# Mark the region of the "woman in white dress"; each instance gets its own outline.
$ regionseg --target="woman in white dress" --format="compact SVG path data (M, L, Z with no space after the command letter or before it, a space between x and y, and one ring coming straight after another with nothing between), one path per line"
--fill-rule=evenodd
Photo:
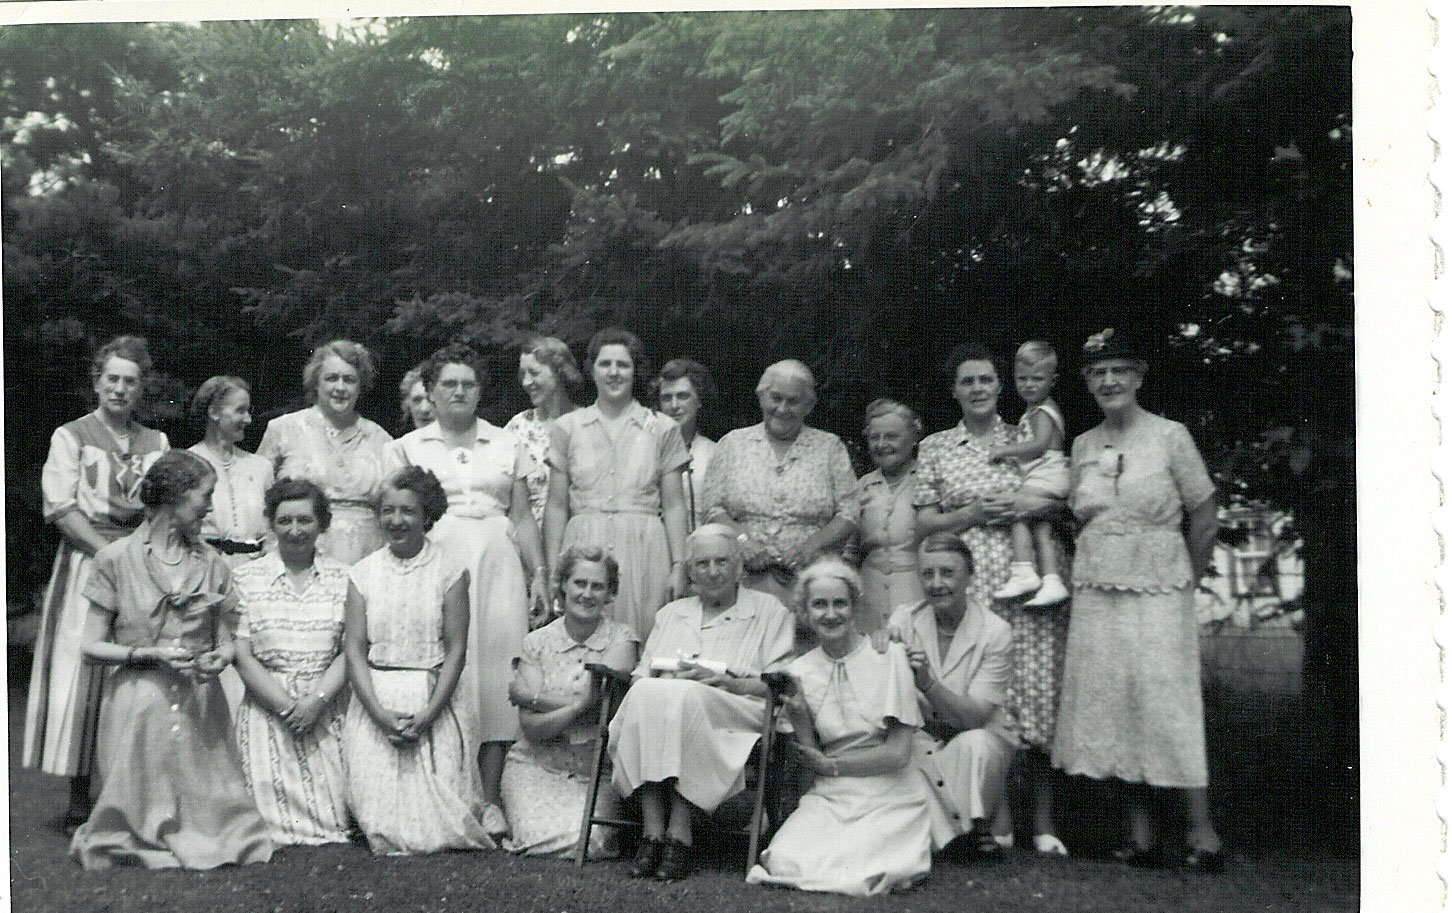
M544 597L545 568L539 534L530 510L525 480L534 462L517 437L477 416L483 363L471 348L457 343L438 350L423 366L423 379L434 407L435 421L390 444L385 461L389 474L406 465L425 467L440 481L448 498L448 510L431 530L430 539L470 572L470 639L457 703L476 749L486 805L485 821L492 835L501 839L509 829L501 807L500 782L508 745L518 736L518 717L508 698L512 662L528 629L527 577L534 577L534 592Z
M677 881L691 872L692 809L709 813L744 788L744 766L757 740L768 689L759 674L782 669L792 654L794 619L775 596L740 586L742 570L736 533L722 524L706 524L687 538L687 568L696 595L663 606L633 675L635 679L610 725L609 740L614 786L621 797L640 792L643 814L643 836L631 875Z
M496 847L482 823L483 805L471 743L454 709L454 698L464 666L469 633L469 571L425 535L446 510L449 501L437 479L425 469L410 465L386 480L377 514L389 544L353 565L345 608L345 652L353 696L343 724L343 750L352 812L376 854L401 855Z
M356 406L361 393L372 386L376 373L373 358L363 345L347 340L335 340L316 349L303 370L304 387L311 406L270 420L257 451L273 464L275 478L303 478L315 482L328 494L333 517L329 532L319 540L319 549L348 566L383 545L374 505L382 479L382 456L391 436L376 423L359 415Z
M818 646L786 667L796 684L786 706L794 730L796 753L817 779L747 876L747 882L863 896L904 889L927 877L930 867L930 822L926 796L917 773L910 765L913 734L922 724L907 653L900 643L890 643L881 654L856 629L856 612L863 585L858 573L839 559L827 558L810 565L797 580L797 612L816 636Z
M247 690L236 717L236 736L248 785L275 844L316 844L348 841L348 810L341 744L343 693L347 685L342 643L349 568L318 553L315 544L331 520L326 494L310 481L285 479L270 487L265 495L265 514L276 540L276 550L233 570L233 584L239 596L239 620L235 640L235 665Z
M590 780L599 702L592 693L588 663L599 663L625 673L635 667L638 644L632 630L604 616L619 584L619 566L602 547L577 545L565 550L556 573L556 594L564 614L524 637L509 695L519 710L523 737L511 746L504 769L502 792L513 838L505 847L529 855L565 857L576 847ZM610 831L601 827L592 831L590 852L593 857L608 853Z
M268 524L263 514L264 494L273 481L273 465L265 458L242 450L239 446L251 422L249 385L242 378L223 375L210 378L198 387L191 404L190 415L194 424L204 427L204 439L188 449L208 461L217 475L210 512L203 521L202 535L206 542L219 552L229 568L235 569L261 555L267 547ZM231 712L236 716L243 696L243 683L235 666L230 666L218 676Z

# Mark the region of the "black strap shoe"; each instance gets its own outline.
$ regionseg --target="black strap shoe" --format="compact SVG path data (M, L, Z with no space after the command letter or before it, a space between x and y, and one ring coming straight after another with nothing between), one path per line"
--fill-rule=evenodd
M666 842L663 857L656 872L656 876L659 880L668 882L681 880L689 876L692 870L691 853L691 846L676 840L668 838Z
M647 878L654 877L660 865L665 848L664 840L643 837L640 841L637 850L629 875L634 878Z

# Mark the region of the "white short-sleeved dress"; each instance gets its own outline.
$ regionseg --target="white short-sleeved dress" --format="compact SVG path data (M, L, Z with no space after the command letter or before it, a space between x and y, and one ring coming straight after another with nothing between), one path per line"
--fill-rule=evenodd
M636 678L611 723L609 745L613 768L612 780L620 796L629 796L643 784L676 778L676 790L692 804L709 813L744 787L744 766L758 738L764 707L762 698L738 695L691 680L649 677L651 659L687 656L725 663L731 672L749 677L784 667L792 652L794 619L772 595L741 587L735 604L711 620L703 620L701 599L692 597L668 603L660 612L635 673Z
M927 798L917 771L910 764L897 771L869 776L819 776L747 876L747 882L864 896L905 888L927 876L930 868L930 822ZM887 653L879 653L864 639L851 654L835 661L818 648L793 661L787 669L801 681L821 749L829 757L884 743L892 722L918 728L923 722L905 650L901 644L890 644Z
M393 855L420 854L452 849L480 849L495 847L482 822L483 800L471 743L450 702L416 744L395 747L355 698L349 705L343 728L343 751L352 810L374 853ZM386 546L358 562L351 570L351 581L366 604L369 675L379 702L390 711L415 714L427 705L444 658L442 596L468 571L427 540L420 552L411 559L398 559Z
M429 537L470 572L470 642L457 700L475 745L487 741L511 741L518 735L518 715L507 699L512 663L529 628L526 579L509 511L515 479L527 478L533 470L533 460L515 435L477 418L474 443L467 447L449 448L436 421L389 444L384 471L390 473L406 464L423 467L437 476L448 498L448 510L429 532Z

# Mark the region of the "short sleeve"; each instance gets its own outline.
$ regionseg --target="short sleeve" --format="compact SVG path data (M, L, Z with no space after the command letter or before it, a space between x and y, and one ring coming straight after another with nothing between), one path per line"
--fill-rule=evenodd
M920 450L920 457L916 469L916 480L912 498L914 507L920 508L940 504L941 496L939 488L940 472L937 447L930 441L925 441Z
M396 439L386 444L383 449L381 458L382 478L389 479L397 472L405 467L409 462L404 439Z
M541 646L542 637L536 636L545 630L541 628L529 633L523 640L517 654L513 657L516 682L526 669L532 670L538 675L542 677L543 673L543 667L541 655Z
M1198 507L1214 494L1215 489L1204 462L1189 432L1183 424L1172 422L1167 432L1169 471L1179 492L1182 504L1188 511Z
M829 440L828 471L835 502L835 516L857 525L860 519L861 503L858 494L857 481L846 446L838 436L831 435Z
M269 421L265 430L257 451L258 454L268 460L276 472L281 465L285 456L285 433L280 429L279 422L281 417Z
M530 452L526 441L522 435L516 435L513 474L515 480L525 479L532 475L538 467L538 463Z
M724 436L719 443L709 463L701 485L701 506L698 512L702 522L712 522L723 518L730 519L730 513L725 504L726 496L731 468L737 461L736 453L738 436L734 431Z
M229 568L219 553L212 552L206 556L209 564L207 573L208 587L222 597L217 606L218 615L227 625L230 631L238 627L240 606L239 596Z
M59 427L52 433L48 455L42 471L41 482L44 520L53 522L63 515L77 508L78 489L80 484L80 442L66 427Z
M119 610L118 573L114 549L103 549L94 559L93 568L82 595L95 606L114 616Z
M251 602L249 598L249 586L239 576L234 574L233 583L237 599L236 621L233 636L239 638L250 638L250 617Z
M563 416L550 426L548 452L546 463L551 470L568 474L569 468L570 446L570 434Z
M873 721L881 720L885 724L890 720L915 728L922 727L924 720L917 696L917 691L904 645L900 643L889 643L884 665L885 671L884 681L874 683L876 687L873 693L877 699L872 716Z
M775 611L767 622L765 627L760 657L760 672L784 670L793 657L795 626L793 615L773 599ZM758 611L770 611L768 608Z
M1013 665L1013 654L1011 630L1006 622L989 629L981 664L968 684L967 695L1000 706L1006 703Z

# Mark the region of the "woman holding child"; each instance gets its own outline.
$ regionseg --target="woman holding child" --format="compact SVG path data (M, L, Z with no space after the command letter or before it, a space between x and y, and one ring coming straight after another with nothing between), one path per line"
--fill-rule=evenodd
M1013 501L1022 476L1012 463L992 460L996 450L1016 442L1017 432L997 414L1002 383L988 350L970 342L953 349L946 367L952 380L952 394L963 414L960 424L925 438L920 446L915 494L919 537L947 531L959 535L971 550L976 573L969 584L971 597L988 604L1013 627L1014 663L1007 704L1019 745L1029 750L1027 771L1035 787L1034 846L1041 853L1060 855L1066 852L1055 831L1047 751L1053 739L1058 686L1067 627L1067 612L1061 608L1027 608L1017 600L993 602L992 597L1009 579L1012 554L1010 536L1005 526L1013 517ZM1003 815L994 830L1006 845L1011 842L1010 825Z

